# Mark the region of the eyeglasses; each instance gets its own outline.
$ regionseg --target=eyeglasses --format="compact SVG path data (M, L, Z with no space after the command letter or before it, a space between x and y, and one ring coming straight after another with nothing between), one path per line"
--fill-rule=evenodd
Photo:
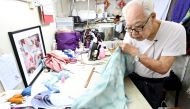
M143 25L142 25L138 27L133 29L131 28L126 28L128 27L125 28L126 32L132 33L134 31L138 33L143 31L144 28L148 22L151 16L149 16Z

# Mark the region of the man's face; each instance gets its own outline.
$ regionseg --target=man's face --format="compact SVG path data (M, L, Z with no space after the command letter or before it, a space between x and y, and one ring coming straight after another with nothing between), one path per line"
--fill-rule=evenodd
M126 19L126 30L131 37L139 41L141 41L148 38L150 36L151 32L151 26L152 26L150 21L151 17L151 15L147 16L145 15L143 10L139 8L131 8L133 7L129 8L127 16L125 19Z
M114 21L115 24L119 22L119 19L117 18L115 18Z

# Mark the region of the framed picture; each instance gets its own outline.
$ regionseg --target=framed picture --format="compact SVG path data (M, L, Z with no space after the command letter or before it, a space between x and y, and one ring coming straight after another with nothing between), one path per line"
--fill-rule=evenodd
M32 27L16 31L12 32L8 32L9 36L13 49L18 65L20 71L25 87L32 85L32 84L43 70L43 65L42 60L43 58L46 54L45 49L42 32L40 26L34 26L36 27Z

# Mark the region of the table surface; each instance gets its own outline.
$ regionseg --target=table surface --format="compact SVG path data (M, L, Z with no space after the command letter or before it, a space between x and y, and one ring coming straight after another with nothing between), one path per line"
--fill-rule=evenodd
M84 87L88 78L90 75L91 70L95 67L95 71L97 72L93 73L93 74L89 82L88 88L91 87L98 82L98 78L100 77L100 73L103 68L105 64L104 64L108 59L109 58L104 58L106 59L95 61L97 62L90 62L91 65L90 66L88 62L90 61L83 60L86 65L85 64L81 66L79 63L79 67L76 65L79 69L78 68L78 72L83 72L83 74L80 74L75 77L75 79L76 81L72 84L76 86L68 92L71 92L71 90L76 90L76 87L79 89L85 89ZM125 83L125 88L126 96L129 98L128 109L152 109L152 107L150 105L141 93L137 88L134 83L129 79L131 78L126 77L124 81ZM77 81L77 78L81 78L79 79ZM78 91L79 93L80 91L78 89ZM97 64L100 63L102 64Z
M126 77L128 78L125 78L124 83L125 81L125 92L127 97L129 98L128 109L152 109L152 107L150 105L141 93L137 88L133 82L132 82L130 78Z
M89 62L90 61L83 60L83 62L79 62L76 64L70 64L66 66L66 69L69 69L70 73L71 71L72 73L69 79L68 79L63 82L60 81L55 84L59 87L60 87L60 91L65 95L67 96L68 95L74 98L79 96L83 93L84 93L86 89L91 87L98 82L98 78L100 77L100 73L104 66L108 58L106 58L101 60ZM126 95L128 98L128 109L152 109L148 102L146 100L130 79L131 78L126 77L124 81L125 83L125 89ZM44 81L48 79L51 73L48 73L42 72L38 78L34 83L32 87L34 87L33 90L33 91L37 91L32 93L35 94L39 91L41 86L39 84ZM86 83L89 77L91 71L95 66L95 71L92 75L87 88L85 88Z

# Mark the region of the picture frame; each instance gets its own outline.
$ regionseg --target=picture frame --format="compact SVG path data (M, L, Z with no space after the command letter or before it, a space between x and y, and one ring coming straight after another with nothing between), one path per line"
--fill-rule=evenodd
M43 57L45 57L46 53L43 38L41 27L42 26L36 26L12 32L8 32L11 44L17 61L18 65L25 87L32 85L32 84L40 74L42 72L43 68Z

